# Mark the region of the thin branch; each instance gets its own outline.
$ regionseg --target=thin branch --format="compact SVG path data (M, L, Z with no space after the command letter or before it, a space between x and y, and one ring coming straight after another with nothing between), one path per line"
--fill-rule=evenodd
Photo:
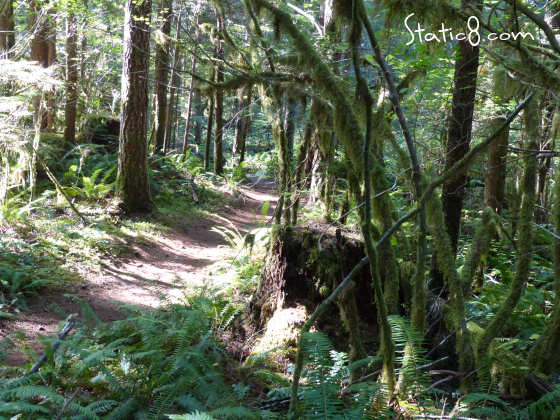
M296 6L291 3L287 3L287 6L291 8L297 12L299 14L307 18L313 26L317 29L318 33L320 36L324 36L324 33L322 29L316 22L312 15L306 12L302 9Z
M77 314L70 314L66 319L65 324L60 332L57 337L57 340L52 344L51 348L51 352L54 353L58 348L67 335L74 327L76 323L77 319ZM26 374L25 376L28 376L34 373L38 372L41 367L46 361L48 356L48 352L45 352L41 357L32 367Z
M528 7L519 1L517 0L504 0L513 5L537 25L541 29L542 29L551 45L556 52L560 55L560 45L551 27L540 17L536 14Z

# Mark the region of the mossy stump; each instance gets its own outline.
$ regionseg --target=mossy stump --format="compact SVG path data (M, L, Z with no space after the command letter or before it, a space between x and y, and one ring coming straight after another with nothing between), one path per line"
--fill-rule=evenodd
M309 314L331 293L333 289L364 256L364 247L362 242L339 232L327 232L321 228L283 228L275 231L271 240L267 261L263 271L259 285L250 303L249 317L256 332L263 329L276 312L289 308L304 307ZM318 322L316 327L330 336L336 348L345 343L350 343L350 352L358 356L364 356L364 348L376 347L377 331L377 322L369 271L366 266L354 279L353 288L342 294L337 301ZM356 334L360 334L362 343L356 342ZM349 350L342 346L341 350Z

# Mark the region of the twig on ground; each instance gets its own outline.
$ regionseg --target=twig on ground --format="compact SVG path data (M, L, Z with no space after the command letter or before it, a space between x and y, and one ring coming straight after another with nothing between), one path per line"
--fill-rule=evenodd
M61 343L72 329L75 325L77 321L77 314L70 314L66 319L65 324L62 329L58 335L57 340L52 344L51 349L53 353L57 350ZM32 374L37 372L46 361L48 353L46 351L41 357L32 367L26 374L25 376L28 376Z

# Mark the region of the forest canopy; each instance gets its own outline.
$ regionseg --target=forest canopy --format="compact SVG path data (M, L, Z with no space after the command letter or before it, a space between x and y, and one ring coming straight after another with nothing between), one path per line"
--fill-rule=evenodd
M560 50L560 0L207 0L0 0L0 418L208 419L407 418L431 419L560 418Z

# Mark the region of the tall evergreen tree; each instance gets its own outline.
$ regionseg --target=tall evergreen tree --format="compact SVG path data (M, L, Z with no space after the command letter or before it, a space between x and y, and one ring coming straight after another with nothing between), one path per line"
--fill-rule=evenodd
M152 4L151 0L127 0L125 16L124 43L121 96L122 100L117 183L117 193L122 202L122 207L127 212L144 211L151 209L151 202L148 179L146 156L147 151L146 132L148 105L148 84L150 31L149 27Z
M67 19L66 40L66 93L65 116L65 122L64 137L66 142L74 143L76 134L76 106L78 97L77 92L79 68L78 70L77 45L77 19L74 13L70 13Z
M164 151L165 139L165 133L167 122L167 99L170 59L170 47L169 38L171 31L172 5L172 0L160 0L160 4L158 18L162 20L161 27L161 36L156 45L155 66L155 92L156 92L154 129L155 131L155 149L156 153Z

